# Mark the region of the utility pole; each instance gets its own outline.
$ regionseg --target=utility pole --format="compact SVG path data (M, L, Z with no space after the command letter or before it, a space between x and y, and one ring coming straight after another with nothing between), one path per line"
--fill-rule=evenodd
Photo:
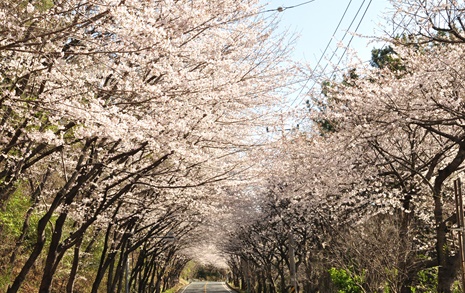
M459 178L454 180L454 184L455 198L456 206L457 228L453 230L458 231L458 235L460 254L461 259L462 283L462 288L465 288L465 231L464 218L463 201L461 189L461 182Z
M242 279L240 283L241 290L242 288L243 290L245 285L246 292L247 293L249 293L251 288L250 287L250 279L249 266L249 262L248 260L241 257L240 262L241 260L242 274Z
M294 241L292 231L290 231L288 236L289 238L289 256L290 272L291 286L290 293L298 293L297 289L296 270L295 262Z
M252 292L251 291L250 273L249 261L247 259L246 261L246 285L247 283L246 288L247 288L246 291L248 293Z
M129 256L128 254L125 264L125 292L128 293L129 293Z

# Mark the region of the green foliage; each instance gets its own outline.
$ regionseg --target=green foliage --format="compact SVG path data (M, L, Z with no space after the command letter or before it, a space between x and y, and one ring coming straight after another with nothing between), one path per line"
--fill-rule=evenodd
M321 136L324 136L330 133L336 132L335 123L327 119L317 119L313 121L318 125L318 127Z
M3 230L4 235L6 235L15 238L19 237L21 234L24 218L24 216L30 206L30 198L24 195L21 187L18 187L6 204L5 209L0 211L0 224Z
M53 0L41 0L37 2L36 8L40 11L46 11L52 8L53 8L54 4Z
M11 283L12 276L11 272L11 268L7 268L7 269L0 270L0 291L5 293L8 287Z
M417 275L418 279L418 285L413 288L411 288L412 292L422 292L433 293L437 292L438 280L438 267L434 267L430 268L419 271Z
M209 264L205 265L200 265L197 269L196 273L194 276L194 278L202 280L213 281L222 281L227 273L225 269L219 268Z
M460 283L462 282L458 281L455 281L453 284L452 289L452 293L461 293L463 292L460 287Z
M188 283L186 281L180 280L181 281L172 288L166 289L168 290L163 291L163 293L172 293L181 292L181 289L187 285Z
M383 293L390 293L391 292L388 284L386 284L383 290Z
M338 293L358 293L363 292L360 286L365 280L364 271L362 275L357 275L353 273L348 269L337 269L333 267L329 271L330 276L331 280L336 286L338 290Z
M185 265L185 266L181 272L180 277L181 278L185 280L193 279L197 272L199 265L198 263L192 260Z
M321 100L315 99L311 101L307 100L306 103L306 107L311 111L315 111L324 114L328 113L331 109L332 104L337 102L330 95L331 88L334 87L334 83L330 81L325 81L327 82L323 82L321 92L325 99ZM325 117L321 118L316 118L312 120L318 128L320 135L323 136L336 132L337 122L329 120Z
M9 284L11 284L12 274L12 267L8 265L8 257L14 246L18 237L21 236L24 217L29 207L30 202L28 197L24 195L22 187L19 185L5 204L4 209L0 209L0 233L2 240L0 244L0 291L4 292Z
M389 46L384 48L378 49L373 49L370 64L374 67L382 69L383 68L387 68L393 71L405 71L405 67L402 63L400 58L396 54L392 47Z
M337 133L338 121L329 119L326 117L324 117L325 114L330 113L333 107L339 103L339 100L333 95L331 93L337 85L336 81L326 80L321 85L321 93L325 98L320 100L315 99L311 102L306 100L306 105L309 110L324 114L323 117L324 118L317 118L312 120L318 128L319 133L321 136L325 136L335 132ZM354 86L354 81L358 79L359 77L355 69L351 69L344 75L343 80L340 84L347 86Z

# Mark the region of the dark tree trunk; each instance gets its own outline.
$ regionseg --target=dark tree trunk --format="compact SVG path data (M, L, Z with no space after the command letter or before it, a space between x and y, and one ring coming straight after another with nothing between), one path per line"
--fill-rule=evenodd
M37 238L39 238L37 242L34 246L34 248L28 259L24 265L20 272L15 279L12 285L8 288L7 293L16 293L19 289L21 285L24 281L29 271L32 267L40 254L41 253L45 243L45 238L42 234Z
M80 249L82 241L81 237L76 244L75 248L74 246L74 251L72 267L70 273L67 284L66 288L66 292L69 293L73 293L74 291L74 285L78 270L80 258Z
M16 259L16 254L19 249L22 245L27 233L29 229L29 221L32 214L34 210L38 203L38 199L51 172L51 168L47 168L47 170L42 179L40 184L34 189L31 182L31 187L34 191L31 196L31 200L34 204L27 210L23 224L22 231L20 236L17 241L14 249L11 255L10 260L10 264L14 263ZM1 235L1 230L0 233Z
M44 272L42 278L41 285L40 283L39 293L49 293L51 286L56 267L55 263L58 255L57 251L60 241L62 234L62 230L67 216L65 214L61 214L57 220L55 224L55 230L54 230L49 248L49 252L47 256L44 268Z
M44 271L39 290L40 293L50 293L53 278L59 263L67 248L60 246L60 243L68 214L67 212L62 212L59 216L55 223L55 227L50 244L48 253L45 264ZM93 177L98 175L102 169L102 165L95 165L87 174L80 175L75 185L66 195L64 202L65 207L72 204L79 191L85 183L89 182ZM81 232L84 233L85 230Z
M451 293L451 286L454 281L458 271L458 267L454 265L453 256L451 256L448 250L446 239L446 227L444 223L442 190L445 180L451 176L458 169L465 159L465 146L463 143L459 145L459 149L453 160L443 169L439 170L434 182L433 192L434 202L434 213L436 228L436 239L437 263L439 267L438 276L438 293Z

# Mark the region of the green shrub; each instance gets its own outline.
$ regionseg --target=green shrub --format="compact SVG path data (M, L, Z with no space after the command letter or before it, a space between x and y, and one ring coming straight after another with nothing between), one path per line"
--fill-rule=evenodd
M24 219L25 214L30 206L30 198L24 195L21 188L18 188L7 202L4 210L0 210L0 224L3 230L2 231L3 235L13 238L17 238L21 235Z
M418 280L418 284L414 287L411 288L411 291L415 293L422 292L433 293L437 292L438 278L438 267L433 267L431 268L425 269L418 272L417 276Z
M359 293L363 292L360 286L364 280L364 272L361 276L352 273L349 269L337 269L333 267L329 271L330 276L331 280L337 288L339 293Z

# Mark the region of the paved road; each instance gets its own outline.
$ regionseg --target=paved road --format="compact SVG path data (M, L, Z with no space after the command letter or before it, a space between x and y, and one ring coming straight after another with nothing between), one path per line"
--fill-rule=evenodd
M180 292L183 293L231 293L234 291L232 291L226 286L224 282L194 282L185 287L184 290Z

